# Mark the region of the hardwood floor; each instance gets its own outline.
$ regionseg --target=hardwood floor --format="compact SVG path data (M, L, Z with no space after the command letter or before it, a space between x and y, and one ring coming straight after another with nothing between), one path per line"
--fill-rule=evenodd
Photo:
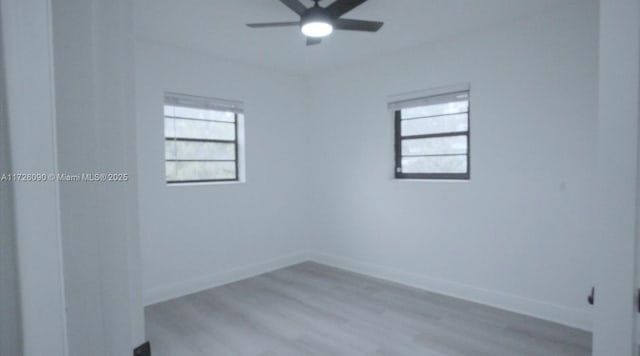
M533 355L591 355L591 334L586 332L525 316L391 283L314 263L308 262L170 301L146 307L147 336L151 342L154 356L191 356L258 355L262 356L313 355L474 355Z

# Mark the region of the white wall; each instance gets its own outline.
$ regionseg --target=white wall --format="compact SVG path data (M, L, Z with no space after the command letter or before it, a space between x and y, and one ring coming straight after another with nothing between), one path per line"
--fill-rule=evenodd
M596 237L595 226L598 26L597 0L573 4L552 14L516 22L461 37L409 49L312 78L311 126L315 180L310 183L315 218L312 231L318 260L466 298L590 329L589 309L585 297L593 283L593 245ZM471 181L465 182L393 181L393 121L386 108L386 96L465 82L471 83Z
M307 167L302 163L308 160L308 145L307 87L301 78L223 61L202 53L138 39L136 58L138 169L140 215L145 301L149 303L160 301L303 260L301 253L306 247L308 231ZM163 96L165 91L245 101L246 183L167 186L165 182L164 159Z

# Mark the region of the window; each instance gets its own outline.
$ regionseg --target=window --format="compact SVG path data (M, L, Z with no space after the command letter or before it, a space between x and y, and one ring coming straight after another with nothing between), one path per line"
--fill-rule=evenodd
M395 177L401 179L451 179L468 180L470 176L470 167L469 94L469 89L392 102L389 106L393 111L395 116Z
M164 113L165 143L165 170L167 183L213 182L234 181L239 181L240 174L239 163L241 148L242 126L244 117L242 103L230 101L167 93L165 96Z

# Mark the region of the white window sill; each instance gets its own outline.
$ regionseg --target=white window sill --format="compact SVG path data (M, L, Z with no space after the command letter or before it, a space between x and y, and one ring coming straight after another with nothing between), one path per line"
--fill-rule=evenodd
M472 181L469 179L464 180L448 179L404 179L392 178L392 182L405 183L458 183L469 183Z

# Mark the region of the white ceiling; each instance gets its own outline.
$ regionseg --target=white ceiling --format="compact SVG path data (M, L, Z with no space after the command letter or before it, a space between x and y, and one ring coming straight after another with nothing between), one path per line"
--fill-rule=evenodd
M348 18L385 21L383 28L376 34L342 31L338 31L325 40L322 45L307 47L299 30L295 27L268 29L249 29L244 24L251 22L296 21L298 16L276 0L136 0L135 26L137 38L208 52L220 57L250 64L301 74L308 74L315 69L325 69L365 61L385 53L406 49L420 44L471 32L490 26L512 21L519 18L550 11L574 0L370 0L343 17ZM321 5L327 6L333 0L322 0ZM312 4L312 0L302 0L307 6Z

